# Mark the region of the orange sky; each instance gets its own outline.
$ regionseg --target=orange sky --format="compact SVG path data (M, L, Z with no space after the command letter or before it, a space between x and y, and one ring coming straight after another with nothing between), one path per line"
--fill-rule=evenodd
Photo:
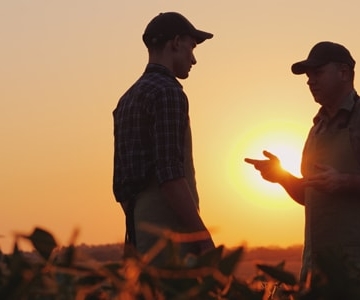
M74 229L80 228L78 243L97 244L122 242L124 233L124 217L112 194L112 163L113 155L112 112L121 94L136 80L143 70L147 60L146 50L140 38L148 21L160 11L179 11L189 18L197 27L214 33L214 38L197 47L195 53L198 63L192 70L189 78L182 83L189 98L197 179L201 200L201 213L208 227L212 229L216 244L258 246L302 244L303 234L303 208L290 200L278 186L263 182L258 174L248 165L243 162L243 157L260 157L263 149L272 150L286 161L288 167L297 173L303 143L317 109L307 88L305 76L291 75L290 64L306 57L311 47L320 40L330 40L342 43L348 47L356 60L360 60L360 43L354 34L358 25L359 4L355 1L304 0L300 1L211 1L174 1L128 1L108 0L104 2L92 0L66 1L30 1L21 0L0 2L1 69L0 76L0 138L0 190L1 194L0 223L0 246L3 251L11 251L15 232L30 233L36 225L52 232L61 245L67 245ZM29 247L23 241L21 247Z

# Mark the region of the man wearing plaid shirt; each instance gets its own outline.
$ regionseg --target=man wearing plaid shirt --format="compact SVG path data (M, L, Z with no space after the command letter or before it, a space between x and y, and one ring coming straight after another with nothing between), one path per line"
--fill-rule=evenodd
M180 83L176 78L183 79L188 77L190 69L196 62L193 52L194 48L205 40L212 38L213 34L198 30L181 14L173 12L160 14L150 21L143 35L143 40L148 50L149 60L144 73L120 99L113 113L114 121L114 165L113 190L117 201L121 204L126 216L126 231L125 244L135 246L137 251L144 257L160 238L169 232L184 233L183 238L188 233L198 233L198 239L175 239L180 235L171 235L170 239L178 245L181 258L190 253L197 255L215 247L210 235L199 214L199 201L196 185L192 154L188 99ZM157 256L150 259L150 263L157 265L164 265L171 257L165 247Z

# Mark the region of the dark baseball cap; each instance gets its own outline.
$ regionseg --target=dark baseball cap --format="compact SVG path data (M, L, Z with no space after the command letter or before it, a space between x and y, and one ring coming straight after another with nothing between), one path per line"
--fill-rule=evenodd
M166 41L173 39L177 35L188 35L196 39L197 45L208 39L212 38L213 34L203 31L196 29L184 16L179 13L175 12L164 12L166 13L161 13L151 20L147 26L143 35L142 38L146 46L156 45Z
M344 46L337 43L327 41L323 41L316 44L311 50L309 54L307 59L293 64L291 69L294 74L302 74L306 73L308 69L319 67L331 62L343 63L349 65L349 67L353 69L355 65L355 61L352 57L349 51Z

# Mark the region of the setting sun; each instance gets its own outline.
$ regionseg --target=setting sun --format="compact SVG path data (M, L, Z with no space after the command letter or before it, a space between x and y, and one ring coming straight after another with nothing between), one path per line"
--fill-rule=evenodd
M228 180L231 181L238 192L245 199L256 205L265 206L276 209L281 208L286 208L293 205L286 193L280 185L268 182L263 179L258 171L243 161L245 157L259 159L267 159L263 154L263 150L269 151L280 159L282 167L296 176L300 176L300 170L301 154L303 146L304 136L306 129L297 124L279 121L265 122L249 130L245 136L240 137L238 143L234 148L231 160L236 160L240 163L229 165L228 171Z

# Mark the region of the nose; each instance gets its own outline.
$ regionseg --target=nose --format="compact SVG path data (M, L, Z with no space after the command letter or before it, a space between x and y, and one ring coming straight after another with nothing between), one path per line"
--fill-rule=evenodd
M310 85L314 84L315 81L313 76L308 76L307 84L310 86Z
M191 61L192 65L194 65L198 62L197 61L195 57L194 54L192 54L192 58Z

